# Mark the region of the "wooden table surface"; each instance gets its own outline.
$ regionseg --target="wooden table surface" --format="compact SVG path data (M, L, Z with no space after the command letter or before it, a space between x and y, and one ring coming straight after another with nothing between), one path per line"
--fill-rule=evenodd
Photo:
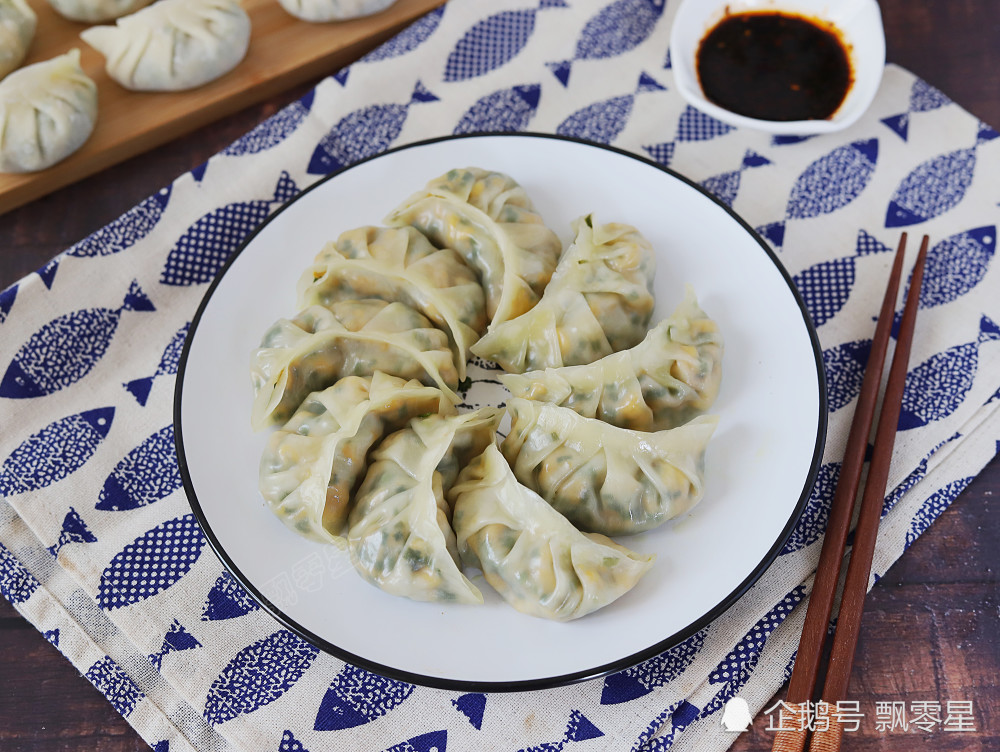
M993 513L1000 484L1000 458L994 461L889 571L869 595L849 695L866 715L858 732L845 735L844 750L894 752L922 749L1000 752L1000 516ZM0 217L0 289L40 267L46 261L229 144L248 129L307 91L303 86ZM52 752L59 750L114 752L149 749L97 690L0 597L0 751L5 752ZM1000 127L1000 9L995 0L880 0L890 60L913 71L986 122ZM949 700L973 702L973 732L876 730L878 702L939 702L943 707ZM762 714L749 732L738 737L732 749L741 752L770 751L773 736Z

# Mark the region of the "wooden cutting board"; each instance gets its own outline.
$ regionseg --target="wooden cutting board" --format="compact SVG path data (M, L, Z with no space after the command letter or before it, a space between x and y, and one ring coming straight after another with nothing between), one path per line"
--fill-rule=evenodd
M144 93L128 91L109 79L104 70L105 58L79 39L79 34L87 25L62 19L44 0L28 0L38 16L38 29L25 64L46 60L78 46L82 53L82 68L98 84L98 120L92 136L75 154L45 170L27 174L0 174L0 214L180 136L294 86L326 75L349 63L415 19L441 4L444 0L398 0L386 10L371 16L334 23L312 24L298 20L283 10L276 0L242 0L253 26L247 57L228 75L194 90L172 93Z

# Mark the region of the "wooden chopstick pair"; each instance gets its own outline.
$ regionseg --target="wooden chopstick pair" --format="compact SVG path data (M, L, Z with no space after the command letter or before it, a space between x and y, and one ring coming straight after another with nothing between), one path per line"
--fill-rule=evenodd
M879 390L901 277L907 237L903 232L897 250L875 332L868 361L847 442L846 451L830 511L829 520L784 707L793 718L792 727L779 726L771 752L802 752L811 727L810 752L834 752L839 749L844 728L832 713L822 722L808 722L812 700L844 555L846 541L852 519ZM913 270L875 436L874 447L858 520L824 685L818 701L830 710L845 700L861 622L900 411L928 244L925 234Z

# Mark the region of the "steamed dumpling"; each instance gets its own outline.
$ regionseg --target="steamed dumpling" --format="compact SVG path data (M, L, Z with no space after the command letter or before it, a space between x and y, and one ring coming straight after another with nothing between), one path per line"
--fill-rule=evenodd
M0 0L0 80L18 67L24 59L35 33L37 22L37 16L24 0Z
M582 533L534 492L518 483L496 445L491 444L459 477L450 494L453 506L453 522L459 553L466 564L481 569L486 579L508 603L521 612L544 618L564 621L581 617L607 605L629 591L650 568L655 557L637 554L600 534Z
M392 5L395 0L279 0L280 5L290 14L302 20L310 22L326 22L343 20L370 15L378 12Z
M105 56L107 74L126 89L141 91L174 91L195 88L216 79L233 69L246 55L250 38L250 19L237 0L160 0L153 5L118 20L115 26L94 26L80 33L81 38Z
M298 286L298 304L300 308L315 304L327 306L340 300L370 298L401 302L420 312L449 335L460 379L464 379L469 348L486 329L485 297L476 275L451 248L437 249L413 227L381 228L367 226L344 232L336 241L327 245L301 277Z
M92 133L97 115L97 87L80 67L80 51L75 49L63 55L25 67L10 74L0 84L0 172L21 173L41 170L60 161L79 149Z
M493 442L502 411L485 407L479 411L448 417L434 415L412 421L409 427L386 438L375 452L349 517L348 543L352 561L357 571L370 583L391 594L422 601L483 603L481 592L460 572L455 535L451 526L451 513L445 497L462 468Z
M260 490L271 509L290 528L310 539L343 545L347 542L342 538L354 491L364 477L368 452L383 436L403 428L412 418L435 413L451 414L455 409L438 388L376 372L371 378L348 376L323 391L310 394L289 421L270 436L260 464Z
M519 481L536 492L580 529L611 535L635 533L654 528L693 507L704 494L704 458L706 446L717 424L717 417L701 416L678 428L652 433L631 431L580 416L570 409L514 397L508 402L512 428L500 447Z
M251 421L255 429L287 421L309 393L327 388L341 378L351 375L370 376L376 371L436 386L455 404L461 401L456 392L458 377L446 335L432 326L428 319L402 303L377 300L347 300L329 307L311 306L292 319L281 319L265 333L261 345L251 357L251 379L255 394Z
M100 23L110 21L138 10L149 4L153 0L48 0L51 7L68 20L90 23Z
M645 336L655 303L651 288L655 271L655 257L648 241L632 226L618 223L596 224L591 214L574 221L575 241L563 255L540 302L526 313L494 327L471 349L475 354L499 364L507 371L514 372L589 363L608 354L634 346Z
M455 249L478 276L486 294L487 315L492 326L517 316L533 307L540 298L554 271L561 249L560 240L543 222L524 189L508 175L473 167L452 170L428 183L425 189L413 195L387 217L386 223L392 226L411 225L428 237L436 246Z
M723 341L718 326L699 306L692 288L688 284L684 298L672 315L656 325L637 347L609 355L590 364L503 375L499 378L514 396L552 403L570 408L584 417L595 418L622 428L645 431L655 431L678 426L710 408L718 395L722 374Z

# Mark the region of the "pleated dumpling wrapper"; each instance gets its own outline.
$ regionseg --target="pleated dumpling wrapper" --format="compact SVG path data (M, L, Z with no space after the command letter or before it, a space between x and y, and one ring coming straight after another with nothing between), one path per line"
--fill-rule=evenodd
M372 377L347 376L323 391L310 394L288 422L270 435L260 463L259 484L262 495L273 512L292 530L310 539L346 547L343 535L354 493L366 473L368 451L386 435L401 429L413 418L435 413L454 414L454 407L439 389L412 380L408 381L376 371Z
M429 238L436 246L455 249L477 274L486 294L487 315L492 326L517 316L533 307L541 297L555 269L561 250L561 244L556 234L545 225L523 187L506 174L471 167L452 170L428 183L426 187L409 198L386 217L386 224L393 226L413 226Z
M457 393L458 377L446 334L433 326L428 319L402 303L377 300L346 300L329 307L310 306L292 319L281 319L268 330L251 359L251 380L254 390L251 424L256 430L288 420L309 393L327 388L346 375L370 376L377 371L439 387L455 405L462 401Z
M519 374L503 374L499 378L514 396L568 407L584 417L595 418L622 428L644 431L656 431L676 427L709 409L718 395L722 376L723 339L718 326L699 306L692 287L688 285L683 299L673 313L650 330L642 342L633 348L606 356L590 364L547 369Z
M23 61L34 37L37 25L37 15L24 0L0 0L0 79L17 68Z
M655 270L655 256L649 242L632 226L618 223L596 224L591 214L574 221L575 240L563 255L539 303L518 317L493 327L471 350L477 355L498 364L506 371L518 373L552 367L585 364L612 353L638 344L646 334L655 304L652 287Z
M82 146L90 136L94 128L98 111L96 84L81 70L79 49L74 49L63 55L16 70L0 82L0 173L23 173L42 170L63 160Z
M118 19L114 26L95 26L82 31L79 37L106 57L106 74L124 88L137 91L177 91L195 88L221 77L237 66L245 56L250 42L251 20L237 0L158 0L155 4Z
M718 421L716 416L701 416L680 427L653 433L632 431L580 416L569 408L512 397L508 404L512 425L500 448L518 480L540 495L581 530L609 535L630 534L652 529L693 507L704 494L705 449Z
M395 0L279 0L280 4L285 11L299 19L309 22L319 23L346 20L352 18L367 16L381 11L392 5Z
M50 6L62 16L72 21L87 23L100 23L111 21L127 14L132 13L149 4L153 0L48 0Z
M519 483L495 444L491 445L464 470L450 492L453 509L453 522L460 556L467 565L481 569L487 581L515 609L534 616L561 621L576 619L606 606L633 588L652 565L654 557L638 554L599 534L581 532L537 494Z
M449 417L430 416L412 421L409 427L387 437L375 451L349 517L348 543L352 562L359 573L370 583L391 594L421 601L483 604L482 593L462 574L446 495L463 467L495 441L495 432L503 412L492 408L482 409Z
M303 274L298 283L298 306L304 308L315 304L327 307L340 300L368 298L402 302L419 312L448 334L460 380L465 378L469 349L486 330L485 296L476 276L453 249L435 247L413 227L385 228L368 226L347 231L318 254L314 263Z

